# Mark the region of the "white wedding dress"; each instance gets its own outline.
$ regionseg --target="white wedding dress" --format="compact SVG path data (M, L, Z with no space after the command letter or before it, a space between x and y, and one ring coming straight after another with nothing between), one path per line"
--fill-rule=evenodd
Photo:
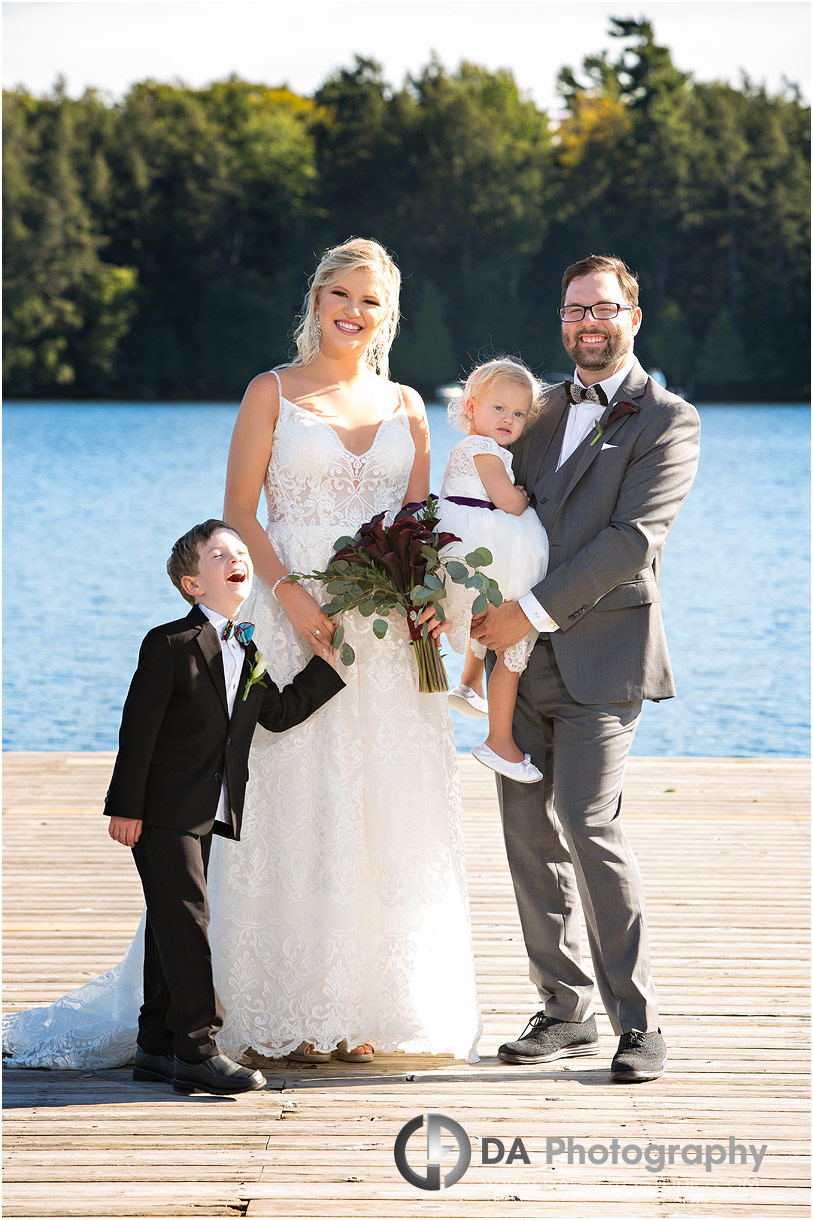
M393 615L385 640L375 639L370 621L354 613L344 618L347 639L357 653L354 665L340 668L347 687L302 725L277 735L258 727L251 753L241 842L214 837L209 869L210 931L216 982L227 1012L219 1044L235 1058L248 1049L282 1057L306 1040L327 1051L344 1038L352 1046L371 1040L379 1049L445 1053L474 1061L481 1025L475 986L456 759L446 696L418 693L417 671L403 620ZM335 541L381 511L396 512L405 495L415 451L401 395L396 411L382 422L368 451L356 457L324 420L282 398L265 488L269 538L287 570L305 573L325 568ZM4 1020L4 1049L12 1055L9 1066L80 1068L121 1065L133 1055L141 990L142 927L122 963L46 1008L20 1013ZM259 583L240 615L256 622L255 639L276 684L285 685L309 660L309 651L265 586ZM327 600L321 583L305 582L318 601Z

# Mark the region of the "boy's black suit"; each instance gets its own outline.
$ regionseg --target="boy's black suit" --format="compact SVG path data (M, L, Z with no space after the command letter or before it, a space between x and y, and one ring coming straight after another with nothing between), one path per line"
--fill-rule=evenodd
M270 731L280 732L303 721L345 685L328 662L316 657L281 691L267 679L252 686L245 701L241 698L257 650L253 642L246 646L244 664L231 719L228 714L221 645L216 632L204 613L196 605L185 618L154 628L145 637L123 711L118 754L106 800L105 813L202 835L211 832L225 772L232 817L232 833L220 822L226 836L239 839L251 741L257 722Z
M246 646L242 674L229 718L220 638L206 616L196 605L187 617L155 628L145 637L123 711L118 754L105 805L107 815L142 820L144 825L133 853L142 881L147 907L144 976L144 1001L139 1019L138 1045L150 1054L173 1055L191 1063L217 1055L216 1034L223 1021L223 1009L213 983L207 931L209 920L206 874L212 830L225 775L232 826L217 822L217 832L239 840L251 742L257 722L272 731L282 731L303 721L343 688L344 683L328 663L315 656L282 692L267 679L252 686L245 701L242 697L257 650L253 642Z

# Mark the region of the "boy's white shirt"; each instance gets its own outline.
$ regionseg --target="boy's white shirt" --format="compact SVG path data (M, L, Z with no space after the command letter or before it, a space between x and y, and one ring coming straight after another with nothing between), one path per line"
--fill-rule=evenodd
M229 640L222 639L222 631L229 619L215 611L211 610L202 603L197 604L209 620L217 633L220 643L223 660L228 712L231 717L244 661L244 648L232 635ZM229 808L226 776L224 771L223 779L215 821L231 825L230 806Z
M557 466L557 471L588 435L605 410L602 404L587 400L569 406L564 436ZM544 609L531 591L518 599L518 604L535 629L549 634L560 628ZM635 359L632 355L626 365L606 380L595 383L603 389L609 405L632 369ZM576 370L574 371L573 383L585 388Z

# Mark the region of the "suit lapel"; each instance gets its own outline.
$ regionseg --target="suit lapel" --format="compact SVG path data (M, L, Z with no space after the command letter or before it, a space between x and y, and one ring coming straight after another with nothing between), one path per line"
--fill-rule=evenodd
M603 446L623 425L632 416L628 415L616 421L609 427L605 429L600 438L595 444L590 444L596 434L591 432L557 473L565 477L565 484L554 516L558 514L567 498L598 456ZM645 392L648 380L648 376L636 360L628 375L606 409L606 414L610 413L613 407L623 401L640 399Z
M196 606L188 617L192 624L199 627L197 642L226 714L228 715L228 706L226 693L224 667L220 642L217 633L206 615Z
M533 430L524 486L530 490L555 471L564 432L568 403L563 384L554 389Z

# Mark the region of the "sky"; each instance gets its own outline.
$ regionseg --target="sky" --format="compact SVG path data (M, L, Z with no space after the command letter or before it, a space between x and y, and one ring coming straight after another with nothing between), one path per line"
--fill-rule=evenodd
M334 69L352 66L355 53L378 60L389 83L399 87L407 75L420 73L434 51L447 68L454 70L463 58L493 70L510 67L521 89L552 114L559 109L554 82L561 66L579 67L584 56L619 47L608 35L610 17L645 17L653 22L656 39L670 48L676 66L703 81L724 80L739 86L742 72L774 93L782 87L782 75L799 86L806 101L811 97L810 65L811 5L805 0L739 3L734 0L637 0L632 4L568 0L299 0L211 0L20 0L3 4L3 87L23 86L36 93L49 92L58 76L64 77L71 97L92 86L118 99L132 83L149 78L199 87L232 74L272 85L287 84L298 93L310 95Z

